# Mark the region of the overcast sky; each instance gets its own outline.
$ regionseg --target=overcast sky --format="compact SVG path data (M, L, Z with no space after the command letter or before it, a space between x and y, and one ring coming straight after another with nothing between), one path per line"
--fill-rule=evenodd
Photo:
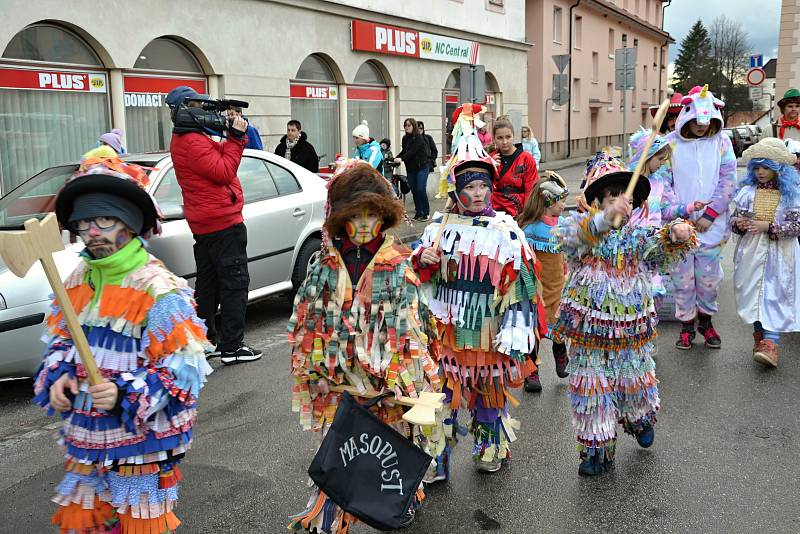
M765 63L770 57L777 57L777 51L781 0L672 0L671 4L665 9L664 28L672 36L676 43L670 46L670 62L674 62L680 47L680 42L699 18L707 28L715 17L724 12L727 17L742 23L754 52L763 54Z

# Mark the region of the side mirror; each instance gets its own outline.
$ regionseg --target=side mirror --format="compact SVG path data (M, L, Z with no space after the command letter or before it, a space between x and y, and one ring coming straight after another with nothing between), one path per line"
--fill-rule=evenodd
M183 206L178 204L169 204L161 207L161 211L165 221L176 220L180 220L185 218Z

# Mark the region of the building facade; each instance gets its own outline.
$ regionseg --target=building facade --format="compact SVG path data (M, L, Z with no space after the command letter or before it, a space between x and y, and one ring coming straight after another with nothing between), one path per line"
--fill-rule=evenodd
M447 115L459 104L459 67L472 62L486 66L486 101L489 120L502 113L513 113L527 121L528 100L525 85L528 45L525 41L524 0L405 0L401 2L365 0L225 0L225 12L234 16L220 17L220 3L212 0L161 2L154 0L119 3L112 21L89 0L44 0L20 4L0 20L0 159L0 192L5 192L36 172L54 164L76 161L87 150L97 145L98 136L114 127L124 130L124 144L130 153L168 148L172 124L163 97L176 85L190 85L203 94L249 101L245 114L260 131L266 149L274 150L290 119L298 119L321 158L321 167L353 149L351 130L363 120L368 120L372 138L390 138L398 152L405 116L422 120L442 151Z
M800 0L782 0L779 35L777 65L775 74L776 78L776 85L775 90L776 98L774 112L776 119L781 116L780 110L777 106L777 102L789 88L800 88Z
M664 97L667 83L668 46L673 40L663 29L664 2L658 0L526 0L526 38L533 46L529 52L528 93L530 124L535 135L540 141L546 160L589 155L605 146L622 144L623 121L628 134L651 122L648 107L658 104ZM626 93L627 112L623 118L622 92L615 89L615 50L626 47L636 49L635 89ZM569 91L569 101L563 105L554 105L552 98L554 78L559 72L553 56L570 56L564 70Z

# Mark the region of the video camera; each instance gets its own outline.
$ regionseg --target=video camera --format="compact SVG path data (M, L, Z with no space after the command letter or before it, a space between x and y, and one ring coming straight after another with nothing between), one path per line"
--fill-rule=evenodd
M173 107L171 113L171 119L174 125L173 132L178 134L183 133L195 132L221 134L226 130L230 129L232 120L221 113L234 108L249 108L249 102L229 99L218 99L186 98L183 103ZM189 102L199 102L201 106L189 106Z

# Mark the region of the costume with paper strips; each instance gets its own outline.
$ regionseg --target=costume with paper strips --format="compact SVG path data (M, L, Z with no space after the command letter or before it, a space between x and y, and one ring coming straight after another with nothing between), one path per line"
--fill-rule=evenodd
M362 391L393 390L414 398L422 391L440 391L437 345L433 320L420 291L420 282L409 261L411 251L393 237L382 233L404 219L405 211L386 180L365 162L349 160L341 163L330 183L326 208L324 247L312 265L295 298L294 311L288 326L288 339L292 345L293 411L299 412L302 428L317 430L322 437L333 421L341 393L328 390L328 385L351 385ZM291 519L290 529L343 534L355 520L316 487L306 510ZM446 444L440 426L411 426L402 419L405 408L386 399L372 410L380 419L417 443L432 456L440 454ZM353 221L363 213L374 214L379 223L369 230L375 234L362 239ZM417 500L424 498L420 487Z
M137 236L111 255L96 260L86 248L81 254L82 261L64 284L103 377L118 387L117 405L109 411L93 406L85 371L63 318L59 302L54 301L43 340L47 345L44 361L35 379L35 402L54 411L49 395L51 387L65 374L77 379L79 391L67 411L62 412L61 442L66 449L66 474L53 500L61 506L52 519L64 533L109 532L149 534L172 532L180 523L173 512L182 475L177 466L191 445L199 392L211 370L203 354L206 347L205 327L196 315L192 289L145 250L143 238L160 230L157 203L141 188L148 183L147 175L142 169L114 158L87 156L73 178L69 180L56 197L56 213L62 227L73 229L74 220L69 218L80 209L87 214L88 198L113 199L141 210L141 229L131 229Z
M771 366L777 366L780 333L800 331L800 246L796 238L800 235L800 176L793 166L796 159L779 139L766 138L744 151L743 157L748 161L748 171L734 199L735 211L731 224L732 229L738 236L734 257L734 287L738 314L745 323L754 325L755 344L753 350L754 359L760 363Z
M706 87L694 87L683 100L684 107L678 118L675 131L666 137L673 146L672 164L673 188L679 203L688 204L697 201L708 203L704 210L693 213L690 218L698 227L698 247L676 266L671 273L676 307L676 318L684 324L675 347L684 350L691 349L695 334L695 321L707 348L721 348L721 338L712 324L712 317L718 310L717 296L723 273L721 262L722 249L730 236L730 208L736 181L736 159L730 139L723 131L724 125L721 110L725 103L716 98ZM705 132L699 136L695 133L700 127Z
M654 362L652 358L655 321L655 311L650 280L654 270L663 271L694 246L694 237L680 244L671 241L672 228L681 221L660 227L626 225L614 230L599 207L606 195L617 196L607 189L614 186L617 192L624 191L632 175L617 159L596 157L593 179L583 192L590 207L589 213L574 213L559 220L558 232L569 269L555 328L555 334L569 341L569 391L573 424L576 430L581 463L580 474L597 475L607 470L614 458L618 422L645 447L652 443L653 427L660 404ZM649 186L645 177L639 177L633 196L633 207L641 206L649 195Z
M452 157L443 171L439 194L448 194L455 203L453 211L440 215L424 230L419 247L414 251L414 266L420 273L432 312L436 319L442 350L440 366L445 388L453 413L444 423L452 447L458 429L457 410L465 404L472 415L473 457L479 470L490 472L498 470L509 458L509 443L514 440L513 421L508 417L507 402L516 403L509 390L521 386L525 377L534 370L538 340L547 333L546 316L539 293L538 265L522 231L511 216L494 212L488 204L492 180L497 178L495 164L484 150L475 132L472 120L473 105L465 104L455 126ZM478 184L485 193L477 211L462 209L461 193L470 184ZM446 454L438 459L440 473L446 478L450 451L449 447ZM425 254L434 254L436 259L425 265Z

